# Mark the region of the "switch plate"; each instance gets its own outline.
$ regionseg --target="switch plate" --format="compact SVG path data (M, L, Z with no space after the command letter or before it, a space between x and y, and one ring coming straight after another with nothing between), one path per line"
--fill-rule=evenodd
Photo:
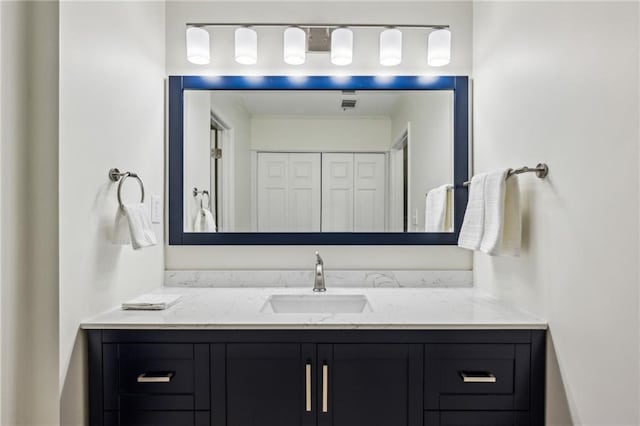
M160 196L156 195L152 195L151 200L151 222L155 224L161 223L162 219L162 200Z

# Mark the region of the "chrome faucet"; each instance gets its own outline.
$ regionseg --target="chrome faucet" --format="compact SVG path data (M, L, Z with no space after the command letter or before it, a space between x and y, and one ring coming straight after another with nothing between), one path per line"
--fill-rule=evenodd
M313 291L316 292L322 292L326 291L325 282L324 280L323 261L318 251L315 252L316 258L315 275L315 279Z

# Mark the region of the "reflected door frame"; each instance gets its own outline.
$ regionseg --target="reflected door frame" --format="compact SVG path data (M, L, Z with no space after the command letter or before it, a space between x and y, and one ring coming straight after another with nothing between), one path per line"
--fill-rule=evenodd
M229 232L235 229L235 174L234 166L235 162L234 147L234 128L228 125L228 121L217 111L211 110L211 132L217 131L219 134L218 146L222 152L222 157L219 161L218 166L217 175L210 177L210 187L213 193L214 187L218 190L217 204L215 202L215 217L218 232ZM214 170L214 161L213 142L211 148L211 170ZM212 193L212 208L214 205Z
M405 162L405 157L410 146L411 130L411 122L407 122L405 127L395 139L389 152L389 188L387 192L390 198L388 205L388 230L391 232L409 232L410 228L409 217L408 194L410 190L410 183L407 177L410 171L408 162Z

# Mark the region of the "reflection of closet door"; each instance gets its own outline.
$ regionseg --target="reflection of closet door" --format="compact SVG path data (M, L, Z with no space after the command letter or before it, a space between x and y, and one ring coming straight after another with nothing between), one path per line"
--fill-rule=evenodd
M385 158L384 154L355 154L354 159L354 232L385 232Z
M287 232L288 183L288 154L284 153L258 153L258 232Z
M320 154L314 153L289 154L285 153L258 153L258 232L320 232L320 201L321 197L320 186Z
M321 195L320 191L321 161L320 153L291 153L289 156L289 180L288 203L289 207L288 212L289 216L288 231L293 232L320 232L320 225Z
M354 154L348 154L331 153L322 155L322 232L353 232L354 228L353 218L353 190L354 186L353 173Z

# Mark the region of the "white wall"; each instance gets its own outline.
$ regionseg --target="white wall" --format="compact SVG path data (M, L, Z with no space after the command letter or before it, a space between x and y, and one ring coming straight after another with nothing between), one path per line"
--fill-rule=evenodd
M362 152L389 151L391 136L391 125L389 117L351 117L259 116L254 116L251 120L251 148L255 150L308 151L341 152Z
M193 198L193 187L200 191L207 190L211 196L210 150L211 144L211 95L205 91L185 91L184 96L184 186L184 212L185 216L184 227L185 232L193 231L194 222L199 210L202 195ZM208 197L204 196L205 203Z
M1 381L0 390L0 425L53 425L58 423L58 195L57 187L58 165L56 160L58 147L58 2L18 2L2 1L0 5L0 90L2 94L0 105L0 154L2 175L0 189L0 249L0 302Z
M161 285L163 266L163 225L153 226L159 241L159 246L134 251L128 246L116 246L109 241L117 208L116 193L117 185L108 181L107 172L112 167L138 172L144 182L148 201L152 194L163 194L164 181L165 77L165 7L163 2L63 2L60 6L60 119L59 181L60 201L60 344L61 422L64 426L86 424L86 384L84 342L77 329L81 320L118 304L129 297ZM140 194L135 181L128 181L124 194L125 200L135 200Z
M548 344L547 425L637 425L639 393L638 308L638 216L638 167L639 15L637 2L556 2L479 2L474 4L475 171L548 162L551 174L543 182L530 175L520 177L524 210L524 251L520 258L492 258L479 254L474 257L474 273L476 285L548 319L550 327Z
M425 196L428 191L443 184L453 184L453 96L451 92L430 92L428 97L423 94L412 92L403 97L395 109L392 121L392 138L397 138L409 127L408 161L409 177L409 211L409 231L424 232L425 228ZM414 215L418 221L414 225Z
M167 5L167 74L172 75L188 74L203 75L228 74L334 74L338 73L361 74L421 74L470 75L471 69L472 4L468 2L316 2L309 1L293 2L187 2L169 1ZM452 61L450 65L437 69L429 67L426 62L426 34L406 32L404 63L391 69L378 65L378 38L376 30L356 33L354 63L342 69L331 65L328 57L323 55L309 56L307 63L299 67L285 65L280 57L282 38L281 31L261 31L258 64L252 67L238 65L233 59L231 30L213 34L211 39L212 61L210 65L200 66L187 63L185 53L185 23L195 21L226 22L274 22L389 23L450 23L453 34ZM316 246L167 246L165 261L166 269L218 269L251 268L261 269L296 268L303 269L312 267ZM328 268L352 268L471 269L471 254L455 247L412 246L326 246L320 248Z

